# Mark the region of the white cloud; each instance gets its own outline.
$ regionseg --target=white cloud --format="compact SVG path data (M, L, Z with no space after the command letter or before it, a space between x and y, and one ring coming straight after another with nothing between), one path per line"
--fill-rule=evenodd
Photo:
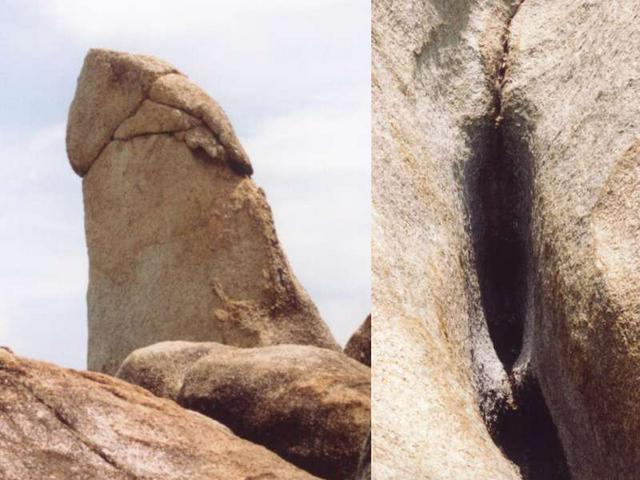
M122 1L94 2L66 0L39 0L28 3L43 26L56 31L57 49L71 49L81 55L89 48L96 47L156 55L172 63L214 96L228 110L236 128L244 133L271 116L315 102L339 101L344 89L355 88L368 95L369 73L369 17L370 5L368 0L342 1L335 0L225 1ZM47 42L41 38L42 33L29 30L23 41L29 43L38 35L38 52Z
M244 45L265 46L274 35L261 37L260 33L273 33L273 24L314 18L318 27L331 32L339 31L323 18L330 15L333 22L345 21L336 15L336 11L361 12L366 3L361 0L353 2L345 2L338 0L272 0L265 2L250 0L183 0L179 2L151 0L112 0L108 2L88 2L84 0L39 0L32 4L58 26L79 40L91 40L111 38L123 38L129 40L156 42L171 42L182 39L187 36L196 38L211 35L219 38L230 37ZM296 25L288 24L284 32L288 35L302 32Z
M369 150L370 146L369 123L367 119L369 112L369 103L361 100L345 108L335 103L326 103L272 118L266 123L260 126L255 133L244 141L246 149L268 175L276 174L285 177L296 177L304 175L314 179L326 173L345 175L357 173L366 175L370 170Z

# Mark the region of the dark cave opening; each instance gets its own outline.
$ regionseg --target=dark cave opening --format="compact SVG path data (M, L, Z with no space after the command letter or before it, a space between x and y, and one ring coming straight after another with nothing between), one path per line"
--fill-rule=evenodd
M482 307L491 339L498 357L507 372L511 371L522 350L529 305L529 296L532 268L529 232L532 176L530 154L519 139L517 132L510 131L502 118L498 116L494 119L485 119L471 126L468 132L475 132L474 156L465 168L465 193ZM494 441L508 459L519 467L524 480L570 480L570 475L563 449L554 424L537 381L531 371L527 371L522 382L512 382L514 405L505 405L497 414L493 423L488 426Z
M519 467L524 480L570 480L571 478L562 446L559 439L556 427L552 420L551 415L547 407L538 383L532 375L528 375L526 379L515 394L515 408L505 410L499 415L491 430L494 441L501 449L507 458Z
M501 122L497 121L487 129L489 131L483 146L475 151L479 153L469 162L465 173L467 201L473 246L482 305L491 338L498 356L508 372L521 352L527 306L529 259L529 243L528 239L530 208L529 188L531 176L528 161L518 161L518 157L507 150Z

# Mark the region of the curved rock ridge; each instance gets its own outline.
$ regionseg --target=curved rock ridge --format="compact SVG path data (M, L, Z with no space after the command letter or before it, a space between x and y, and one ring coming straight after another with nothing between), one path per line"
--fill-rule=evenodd
M92 48L87 55L79 78L76 93L70 108L67 129L67 151L71 165L78 175L84 176L109 143L116 139L122 139L122 135L115 135L124 124L131 124L133 116L139 127L149 121L164 123L163 133L185 130L189 127L179 122L171 124L171 119L185 112L202 121L207 127L206 134L221 147L220 152L211 158L228 162L233 169L243 175L251 175L253 171L248 157L237 138L225 113L217 103L170 64L153 57ZM153 111L149 111L148 99L171 108L162 110L156 107ZM159 133L157 130L145 133Z
M243 349L212 343L164 342L132 352L117 373L118 377L141 386L158 395L174 399L182 406L198 411L229 426L237 435L265 446L292 463L320 477L335 480L354 480L360 464L360 471L365 471L367 458L363 458L363 446L370 432L370 369L341 353L311 346L287 345Z
M15 356L5 349L0 349L0 475L3 480L59 479L70 480L243 480L254 479L309 480L316 478L286 462L268 450L237 437L226 427L206 417L179 407L173 402L155 397L145 390L105 375L64 369L48 364Z
M200 120L182 111L147 99L143 101L140 107L134 114L123 121L115 131L113 137L114 140L128 140L136 136L152 134L179 132L184 132L193 129L203 124Z
M495 75L502 59L502 43L512 7L509 0L459 0L449 1L379 0L372 3L372 143L372 300L373 304L372 343L372 475L374 479L424 479L436 480L519 479L519 472L494 443L486 424L492 426L497 412L511 403L512 394L508 377L494 349L483 310L469 215L468 179L476 174L477 165L490 154L484 142L493 129L496 106Z
M344 353L354 359L370 367L371 365L371 315L369 315L358 329L352 336L345 347Z
M583 480L610 479L629 480L638 478L640 459L640 225L640 66L637 55L640 50L640 2L551 1L525 0L513 22L503 96L504 123L519 161L531 164L531 233L533 264L533 311L529 339L530 361L558 430L573 478Z
M154 58L93 49L87 55L69 115L68 144L70 162L83 176L85 222L90 268L88 298L89 347L88 368L113 374L130 351L164 340L213 341L245 347L285 343L314 345L338 350L338 346L307 293L296 280L280 246L265 195L247 175L251 168L232 128L218 104L169 65Z

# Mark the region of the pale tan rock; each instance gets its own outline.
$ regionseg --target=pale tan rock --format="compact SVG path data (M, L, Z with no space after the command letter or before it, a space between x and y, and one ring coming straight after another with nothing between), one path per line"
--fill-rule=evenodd
M133 116L126 119L118 128L115 132L113 138L117 140L126 140L138 135L179 132L188 130L201 124L201 121L181 110L159 104L149 100L145 100ZM208 137L212 138L210 132Z
M214 343L164 342L132 352L116 374L121 378L144 387L157 394L175 399L179 404L205 414L227 425L239 436L263 445L297 466L323 478L339 480L354 479L361 457L362 449L370 430L370 369L341 353L311 346L289 345L242 349Z
M176 138L184 141L192 149L202 148L211 158L223 158L224 154L224 148L211 136L206 128L202 127L196 127L183 132L176 134Z
M371 316L369 315L363 323L352 336L345 347L344 353L354 359L370 367L371 365Z
M183 409L171 401L158 398L142 389L104 375L63 369L48 364L13 356L0 349L0 459L0 476L5 480L57 479L74 480L156 479L161 480L240 480L264 478L288 480L316 478L284 461L268 450L237 437L226 427L201 415Z
M230 348L214 342L199 342L169 341L155 344L136 350L129 354L116 373L117 377L142 387L161 397L174 400L178 399L184 382L184 378L186 374L196 361L210 353Z
M250 175L253 171L251 164L246 153L238 140L226 115L217 102L210 97L196 85L180 74L170 74L158 79L152 86L148 96L151 100L183 110L202 120L224 146L232 166L240 172Z
M173 81L159 88L159 98L180 108L161 106L143 99L158 71L155 67L146 72L148 58L92 50L87 57L71 112L68 130L70 140L83 132L87 145L94 143L93 130L85 131L83 122L95 123L101 112L124 111L109 104L112 96L119 103L118 90L126 87L140 92L139 109L126 115L105 117L101 122L109 124L109 137L104 141L103 130L95 131L104 145L83 179L86 231L90 268L88 299L89 343L89 369L113 373L132 350L166 340L214 341L241 346L256 346L283 343L311 344L334 349L339 348L304 289L297 282L280 247L264 193L237 166L242 157L234 133L217 104L198 89L188 87L188 80ZM101 88L104 63L119 66L120 78L129 79L127 84L105 90ZM206 125L191 126L197 120ZM88 114L86 105L95 105ZM142 78L140 86L133 80Z
M85 175L102 150L111 140L114 133L121 123L136 111L144 100L151 85L157 78L170 73L179 73L174 67L163 61L149 56L135 55L92 48L87 55L79 78L75 96L70 108L67 132L67 150L71 166L81 176Z
M372 83L373 129L372 198L373 205L372 266L372 478L379 480L396 479L463 480L520 478L517 469L506 459L490 437L482 413L490 423L494 406L507 404L511 396L507 376L492 346L483 314L474 262L464 175L476 156L486 153L474 148L493 125L494 104L493 79L501 59L501 42L509 12L508 1L453 1L375 0L372 8Z
M637 479L640 458L640 256L640 66L637 55L640 50L640 2L549 1L525 0L513 21L503 99L505 123L520 161L530 163L532 172L531 231L535 277L533 283L534 312L531 333L531 362L559 432L574 479Z

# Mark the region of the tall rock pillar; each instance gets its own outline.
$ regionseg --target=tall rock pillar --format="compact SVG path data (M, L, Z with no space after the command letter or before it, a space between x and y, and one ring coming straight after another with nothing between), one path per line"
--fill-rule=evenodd
M309 297L294 276L277 240L270 209L263 193L250 178L252 167L221 107L173 66L154 58L101 50L91 50L86 57L70 112L67 133L67 150L72 167L83 179L86 233L90 266L88 297L89 343L88 368L112 374L131 350L164 340L214 341L237 346L258 346L284 343L307 344L336 349L337 345Z

